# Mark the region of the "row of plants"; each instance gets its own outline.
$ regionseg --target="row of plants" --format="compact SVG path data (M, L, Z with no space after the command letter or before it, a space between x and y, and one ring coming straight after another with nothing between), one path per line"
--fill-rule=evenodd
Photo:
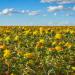
M21 26L20 26L3 26L5 27L0 27L0 75L75 75L75 27L70 27L72 26L66 27L67 26L61 27L62 26L56 27L39 26Z

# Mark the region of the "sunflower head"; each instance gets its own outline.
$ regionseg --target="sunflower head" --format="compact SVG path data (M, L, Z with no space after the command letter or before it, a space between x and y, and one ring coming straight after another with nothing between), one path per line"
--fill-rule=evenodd
M11 55L11 51L7 49L5 50L4 51L3 57L5 58L9 58Z
M58 33L55 35L55 39L62 39L62 34Z
M55 50L60 51L64 49L62 47L58 45L58 46L55 47Z

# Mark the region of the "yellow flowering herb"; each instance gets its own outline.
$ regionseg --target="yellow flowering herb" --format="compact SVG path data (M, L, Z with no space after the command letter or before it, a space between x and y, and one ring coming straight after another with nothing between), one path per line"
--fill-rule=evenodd
M7 58L11 56L11 51L7 49L5 50L4 51L3 57L6 58Z

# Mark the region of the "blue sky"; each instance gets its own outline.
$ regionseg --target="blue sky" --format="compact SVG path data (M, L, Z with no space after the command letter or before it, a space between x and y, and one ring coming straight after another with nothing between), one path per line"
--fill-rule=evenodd
M0 0L0 25L75 25L75 20L74 22L75 18L75 0L70 0L64 1L66 0L59 0L61 1L57 0Z

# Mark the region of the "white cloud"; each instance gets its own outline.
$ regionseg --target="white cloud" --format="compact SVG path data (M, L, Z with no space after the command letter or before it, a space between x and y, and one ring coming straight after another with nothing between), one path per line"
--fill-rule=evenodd
M24 15L25 14L34 16L37 15L47 16L46 12L44 15L44 12L40 10L23 10L25 9L21 10L18 10L14 8L6 8L1 10L0 11L0 15L8 15L19 14L23 14ZM64 7L63 5L60 5L56 6L51 6L47 7L47 11L50 12L54 12L52 13L56 16L57 15L56 12L59 11L64 10L68 10L75 11L75 6L73 7ZM69 15L68 13L67 16Z
M42 3L46 3L55 2L57 0L41 0Z
M4 15L8 15L12 14L12 13L14 10L14 8L9 8L11 9L5 8L7 9L3 9L0 13L0 14Z
M24 14L25 13L27 12L24 10L19 11Z
M47 7L48 12L52 12L59 11L64 9L64 6L60 5L58 6L51 6Z
M74 12L75 10L75 5L73 8Z
M66 4L75 3L75 1L73 0L64 0L56 3L61 4Z
M0 15L7 15L18 14L22 14L35 15L39 15L40 13L40 11L35 10L37 11L33 10L35 11L29 10L19 10L12 8L6 8L2 10L0 10Z
M39 15L39 11L30 11L29 10L28 15Z
M60 4L64 4L71 3L75 3L75 0L41 0L42 3L53 3L54 2Z

